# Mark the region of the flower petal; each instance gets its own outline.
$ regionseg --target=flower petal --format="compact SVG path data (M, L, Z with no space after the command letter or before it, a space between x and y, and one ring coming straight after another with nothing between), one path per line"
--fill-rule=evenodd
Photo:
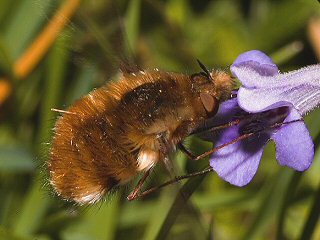
M301 115L304 115L320 105L320 65L314 65L284 74L280 74L272 77L264 76L260 75L260 73L252 69L244 67L236 67L240 82L246 82L247 86L254 87L254 88L241 87L238 92L238 102L241 108L249 112L259 112L268 109L275 104L278 106L285 105L290 105L290 103L298 110Z
M218 111L216 115L208 120L207 122L208 126L215 126L226 123L233 120L234 116L236 115L238 111L242 111L241 110L238 105L237 99L235 98L234 98L221 103L220 103Z
M243 111L239 108L238 103L236 98L226 101L221 103L218 110L217 114L213 117L205 121L204 126L201 126L201 128L207 129L211 127L222 125L232 121L239 111ZM215 142L217 139L221 138L221 132L223 131L216 131L214 132L206 132L200 135L202 139Z
M265 54L265 53L259 50L250 50L239 55L235 61L234 61L233 65L241 65L246 62L249 61L254 61L259 63L260 64L265 64L274 65L276 66L270 57Z
M253 69L258 72L263 76L272 76L278 74L279 71L277 66L273 63L272 59L269 57L264 53L258 50L252 50L247 52L240 54L231 66L230 68L233 74L240 79L240 78L237 72L237 67L244 67L248 68ZM246 85L246 83L242 81L242 84Z
M280 88L276 88L272 89L272 91L268 88L252 89L240 88L238 92L238 103L241 108L246 111L252 113L256 113L283 106L291 106L293 105L289 102L282 99L283 101L280 100L284 90L283 88L279 87Z
M310 136L307 128L303 121L299 122L290 123L282 126L279 130L274 133L271 137L276 143L276 157L280 165L287 166L294 169L299 171L303 171L309 168L313 160L314 156L314 145ZM285 122L289 122L295 120L301 119L301 115L293 108L292 108L290 113L285 120Z
M259 134L261 135L252 136L251 138L240 141L224 147L217 152L213 154L210 159L210 165L217 173L221 178L230 183L237 186L243 186L249 183L252 179L257 171L264 147L269 139L269 135L265 134ZM224 131L219 141L217 142L217 146L235 139L239 136L239 126L233 126Z

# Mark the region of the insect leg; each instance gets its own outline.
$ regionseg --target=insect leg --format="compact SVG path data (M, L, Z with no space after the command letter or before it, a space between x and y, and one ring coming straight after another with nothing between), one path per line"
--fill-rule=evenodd
M206 169L198 172L197 172L185 175L175 177L172 179L158 186L154 187L151 188L140 193L139 192L141 188L143 183L149 174L149 170L148 170L139 182L137 186L133 191L127 198L130 201L145 196L158 190L164 187L180 181L181 180L201 175L205 174L214 170L210 167ZM210 155L211 154L221 149L222 148L239 141L247 138L257 133L255 132L251 133L244 134L233 140L229 142L218 147L212 149L200 155L196 156L195 156L188 150L184 147L182 143L178 143L178 148L181 150L189 157L193 160L198 160Z
M136 194L131 200L137 199L138 198L143 197L156 191L164 187L180 181L181 180L189 178L206 174L210 172L215 171L210 167L207 168L201 171L192 173L186 175L178 176L160 185L155 187L153 187L140 193L141 194ZM212 149L196 157L194 160L198 160L210 155L210 154L219 150L224 147L247 138L255 134L257 134L267 130L279 127L288 124L296 122L302 121L302 119L299 119L288 122L282 123L276 123L272 125L261 130L241 135L233 140L229 142L218 147Z
M189 136L192 131L196 126L194 122L192 121L187 120L182 122L181 122L179 126L172 132L171 137L173 144L175 144L175 145L179 143L188 136Z
M180 176L176 176L176 177L158 186L154 187L151 188L140 193L135 195L134 198L129 199L131 200L135 200L135 199L143 197L157 191L158 190L169 185L179 182L181 180L187 179L193 177L203 175L208 173L214 171L211 167L198 172L195 172L193 173Z
M127 200L131 201L137 198L136 196L140 194L139 193L145 181L149 175L151 170L151 168L147 170L139 181L137 185L133 190L127 197Z
M134 195L135 196L131 196L131 193L127 198L128 200L133 200L138 198L143 197L160 189L164 187L180 181L181 180L201 175L205 174L214 170L210 167L204 170L186 175L178 176L158 186L154 187L151 188L140 193L138 193L139 189ZM212 149L192 159L194 160L198 160L210 155L211 154L221 149L222 148L239 141L243 139L245 139L257 133L250 133L239 136L238 138L237 138L229 142L218 147ZM141 188L142 187L138 188L141 189ZM129 198L130 195L130 199Z
M197 157L181 143L178 143L177 146L181 152L182 152L190 159L192 160Z

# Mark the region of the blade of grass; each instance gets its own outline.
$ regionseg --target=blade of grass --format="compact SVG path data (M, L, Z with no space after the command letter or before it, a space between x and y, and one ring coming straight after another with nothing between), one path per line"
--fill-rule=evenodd
M265 195L260 202L260 206L254 219L252 223L247 232L242 239L248 240L252 239L256 239L260 237L265 233L267 228L270 224L273 219L280 209L280 205L283 201L285 189L287 188L294 173L294 171L287 169L281 169L276 179L272 181L269 189L264 192Z
M142 205L140 201L135 201L131 202L128 204L124 204L121 208L121 213L119 221L119 227L122 228L131 228L145 225L151 221L153 221L150 217L150 213L152 213L153 212L158 201L162 201L159 199L156 201L149 201L143 202L143 204Z
M314 232L316 228L317 224L319 220L320 214L320 203L319 205L320 199L320 184L317 190L314 195L314 198L312 206L311 205L309 216L308 216L302 231L301 235L299 239L303 239L306 240L311 239Z
M14 71L15 75L19 78L24 78L32 70L47 51L55 40L69 19L74 13L80 3L80 0L67 0L60 8L47 26L25 51L21 57L16 61L14 67Z
M4 40L7 46L9 52L12 59L16 59L20 56L27 45L33 37L36 31L45 20L45 17L48 13L49 8L53 1L51 0L45 0L41 1L41 7L42 13L39 13L39 7L36 6L36 1L24 0L19 5L14 13L11 17L11 21L8 21L8 25L4 34Z
M154 213L153 217L151 217L151 220L147 226L146 230L142 239L146 240L157 239L157 235L161 230L162 225L170 211L170 206L172 206L174 202L174 198L170 197L172 190L170 189L165 189L162 193L160 198L157 203L154 203L156 207L154 210L157 209ZM161 208L161 211L157 210Z
M287 213L293 198L296 192L297 188L302 176L302 172L295 172L292 176L288 185L286 189L284 198L280 208L279 217L277 227L276 239L280 240L285 239L283 231L285 227L285 223L286 215Z
M297 189L298 184L301 179L302 173L298 172L296 172L293 176L287 189L286 192L285 198L280 209L278 226L277 227L277 239L284 239L284 235L283 231L285 228L285 219L290 206L290 204ZM313 136L315 148L316 150L319 145L320 140L319 127L319 123L314 121L312 121L312 119L316 119L319 115L320 111L316 112L313 112L311 115L306 117L305 121L307 124L311 134Z
M184 24L185 23L188 16L189 9L188 8L188 3L187 1L175 0L171 0L167 2L165 6L165 12L169 20L180 26Z
M118 64L116 57L116 54L114 50L112 45L110 43L110 39L108 38L111 33L117 29L112 26L109 29L107 37L100 28L98 24L93 21L86 13L81 13L81 16L85 25L89 32L95 39L101 48L101 49L104 53L107 60L108 60L113 64L115 68L119 67Z
M310 209L309 216L308 216L304 226L302 230L301 235L299 239L311 239L312 236L316 228L316 226L320 216L320 203L319 205L320 199L320 184L318 188L318 189L314 194L314 199L313 204ZM320 133L318 133L318 134L315 138L314 142L315 148L317 152L319 151L320 139Z
M67 240L76 240L96 239L110 240L115 239L115 236L117 228L119 213L120 210L119 205L119 195L111 197L113 198L107 202L90 206L84 210L83 208L84 213L81 220L77 224L73 225L66 229L62 233L62 239Z
M251 208L252 206L252 198L253 198L258 194L254 192L250 192L242 191L244 189L235 189L233 190L228 190L219 192L219 195L213 197L211 193L209 194L195 195L194 194L193 199L198 207L199 206L200 209L207 211L212 211L217 210L221 208L226 207L237 205L237 208L242 209L240 208L245 208L249 203Z
M202 226L201 220L196 212L195 208L192 203L188 201L190 197L197 188L201 183L205 176L206 175L201 175L203 176L194 177L187 180L180 189L175 188L174 195L170 189L162 189L162 196L156 208L152 219L148 225L145 232L143 239L165 239L169 233L181 211L187 212L188 207L192 212L192 217L194 217L196 222L193 222L200 228L204 229L205 227ZM190 138L190 147L192 151L196 154L203 152L211 146L208 142L202 141L197 138ZM193 163L199 169L203 169L207 164L206 160L202 162ZM175 157L182 158L186 158L186 155L178 155ZM192 149L192 146L198 146L194 149ZM161 212L157 209L163 209ZM203 231L203 234L206 234L206 231ZM197 172L197 169L192 170ZM181 158L179 161L183 162Z
M40 124L40 128L38 133L37 142L40 143L48 141L52 133L52 129L54 121L56 114L50 108L55 108L60 105L59 101L62 95L64 88L63 86L67 69L69 58L68 49L65 47L70 45L71 38L66 36L71 36L71 32L67 31L62 34L63 37L59 38L53 47L52 51L50 53L48 61L47 69L46 91L45 89L44 99L41 106Z
M7 240L36 240L34 239L41 240L49 240L49 238L45 236L37 236L33 237L21 236L17 236L11 232L4 228L0 226L0 239Z
M70 38L64 37L58 39L58 40L50 53L48 61L48 68L46 86L41 112L40 127L37 138L37 152L44 150L39 147L41 142L47 141L50 136L53 122L48 121L54 117L54 113L50 109L53 107L57 106L60 97L63 90L62 86L65 74L68 58L67 51L61 46L67 46L64 41L69 41ZM50 204L50 200L43 190L41 191L42 184L39 177L35 177L33 184L24 201L20 215L17 219L14 229L15 233L23 235L31 235L38 229L41 224L46 211Z
M201 176L195 177L189 179L183 186L180 191L176 195L174 199L172 196L165 196L163 201L157 209L167 209L167 211L160 211L162 212L156 211L159 213L158 220L157 224L153 223L151 228L146 232L144 239L165 239L170 230L173 226L175 221L181 210L185 208L188 201L190 197L200 184L205 176ZM162 206L162 204L165 205L166 206Z
M282 64L288 61L300 53L303 49L303 43L300 41L295 41L291 43L290 43L283 47L279 49L270 56L277 65Z
M0 1L0 21L1 27L0 29L3 29L6 22L5 19L6 21L5 17L10 15L8 14L10 14L12 10L16 10L13 8L12 7L13 1Z
M14 100L17 106L15 111L17 122L23 122L32 117L38 109L39 103L41 103L42 97L39 93L39 88L42 88L42 83L43 79L42 77L42 73L38 71L39 72L35 72L28 77L28 81L19 82L15 88L14 95Z
M315 8L318 8L318 3L315 1L306 1L306 2L297 0L299 1L255 1L257 9L253 9L256 18L251 18L252 22L252 26L249 30L251 34L250 35L256 45L260 49L269 49L277 46L281 42L285 42L285 39L287 39L300 29L304 27ZM255 14L259 9L263 11L262 13L260 10L260 14ZM290 14L295 11L298 14ZM285 32L289 33L292 35L286 34L282 34ZM262 7L258 6L262 4ZM284 8L287 11L283 11ZM266 38L269 41L265 41ZM282 21L278 19L283 19Z
M11 74L12 58L11 60L8 52L8 49L4 43L3 42L1 38L0 40L0 69L6 72L6 74L10 75Z
M135 55L135 50L137 45L137 41L139 33L140 17L141 0L130 0L126 15L126 28L128 45L128 49L126 49L127 53L127 56L134 55Z
M30 172L34 170L35 170L35 163L32 154L22 147L20 146L0 146L0 172L11 172L15 173L20 172Z
M40 179L35 179L31 188L28 192L28 194L24 201L22 208L22 212L17 216L17 220L14 226L13 232L19 236L31 236L38 229L42 222L45 214L50 203L50 198L46 195L44 191L41 191L42 187L42 183L41 183Z
M98 70L96 67L92 66L92 67L82 69L67 97L66 102L67 105L69 105L82 96L83 96L92 90L92 85L94 77L96 77L98 72Z

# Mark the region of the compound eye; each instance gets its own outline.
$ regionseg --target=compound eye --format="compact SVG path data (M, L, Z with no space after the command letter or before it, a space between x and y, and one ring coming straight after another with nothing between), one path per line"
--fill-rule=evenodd
M200 98L203 105L207 113L208 117L213 117L217 112L219 107L219 103L217 99L213 96L208 93L200 93Z

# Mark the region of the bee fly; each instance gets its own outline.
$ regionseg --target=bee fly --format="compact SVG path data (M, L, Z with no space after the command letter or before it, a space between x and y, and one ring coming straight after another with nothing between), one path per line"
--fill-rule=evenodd
M220 102L230 98L233 82L232 77L225 72L214 70L210 72L198 61L203 71L192 75L153 70L146 71L127 69L122 69L122 75L118 81L106 84L78 100L65 111L56 110L63 113L56 122L48 166L51 184L59 195L65 199L74 201L80 204L95 203L117 186L125 184L141 172L146 172L139 185L144 181L150 170L160 161L167 161L169 153L175 150L176 146L180 143L208 118L214 116L217 111Z

